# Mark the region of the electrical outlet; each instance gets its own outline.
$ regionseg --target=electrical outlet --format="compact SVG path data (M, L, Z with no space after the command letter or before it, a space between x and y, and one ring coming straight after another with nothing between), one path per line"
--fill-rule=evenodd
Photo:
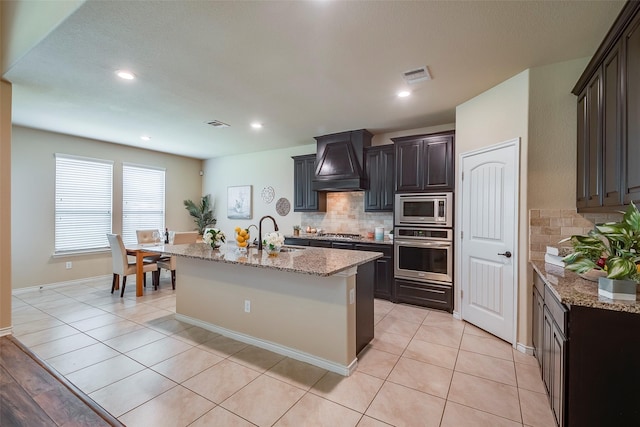
M245 300L244 303L244 310L246 313L250 313L251 309L251 304L250 300Z
M72 267L72 262L66 262L66 269L71 269Z

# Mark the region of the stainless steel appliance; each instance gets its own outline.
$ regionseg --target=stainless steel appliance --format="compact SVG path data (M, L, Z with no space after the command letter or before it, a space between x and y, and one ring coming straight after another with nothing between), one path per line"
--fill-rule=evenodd
M409 193L407 194L396 194L395 199L395 222L397 226L451 227L453 226L453 193L441 193L437 194L433 193Z
M400 227L395 227L394 244L395 258L394 275L396 279L407 279L415 281L446 284L451 285L453 278L453 230L440 228Z

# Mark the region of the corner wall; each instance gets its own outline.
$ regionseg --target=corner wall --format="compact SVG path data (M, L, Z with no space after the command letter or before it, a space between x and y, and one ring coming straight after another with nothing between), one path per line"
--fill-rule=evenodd
M11 227L11 111L12 87L9 82L0 79L0 336L9 332L12 324L11 309L12 268Z

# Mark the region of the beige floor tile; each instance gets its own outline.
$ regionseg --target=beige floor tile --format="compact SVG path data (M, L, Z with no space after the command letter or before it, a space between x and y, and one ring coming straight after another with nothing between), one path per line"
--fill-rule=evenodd
M391 425L370 417L366 415L362 417L360 421L357 425L357 427L387 427Z
M144 366L123 355L121 355L95 364L79 370L64 376L84 392L88 394L115 382L141 371L145 369Z
M260 375L257 371L245 367L236 363L226 360L224 360L182 383L182 385L210 400L216 403L220 403L239 390L248 384Z
M400 320L417 323L422 323L425 319L429 313L429 311L423 308L408 305L400 304L396 304L387 314L387 316L396 318Z
M488 338L495 338L495 336L488 332L472 324L465 322L465 326L464 333L478 336Z
M174 318L175 313L163 309L159 309L153 306L149 306L154 308L156 310L137 316L131 317L129 320L139 323L147 327L149 327L151 323L162 322Z
M440 427L522 427L521 423L516 422L485 412L480 411L466 406L461 405L451 401L447 401L442 422Z
M180 427L188 425L213 408L215 404L187 389L181 386L177 386L154 398L118 418L124 424L130 426L165 426Z
M174 338L179 339L188 343L195 346L202 344L215 338L221 335L204 329L199 327L192 327L176 333L170 336Z
M135 299L119 298L118 296L116 300L110 299L106 299L101 303L96 304L96 307L108 312L115 314L119 314L123 310L128 308L135 307L138 303Z
M374 325L377 325L385 316L386 315L380 314L374 314Z
M153 330L146 328L142 328L126 334L117 336L117 337L104 341L104 343L122 353L124 353L143 346L166 337L165 335Z
M98 343L96 340L82 333L69 336L56 340L31 347L30 349L40 357L45 360L57 356L85 347Z
M538 364L537 360L535 356L526 354L519 351L515 349L512 349L514 360L517 363L538 366Z
M543 383L540 370L537 365L532 365L516 363L515 364L517 379L517 385L519 388L541 393L547 393Z
M459 372L454 373L448 397L448 400L505 418L518 422L522 422L517 388L512 386L466 374Z
M62 338L80 333L78 330L65 324L40 331L34 332L17 337L20 342L29 347L30 347L56 340Z
M358 356L358 362L357 371L365 373L385 380L397 362L400 356L382 351L376 349L368 345Z
M89 394L90 397L114 416L118 417L155 397L176 386L176 383L149 369L146 369L109 385Z
M27 322L20 324L13 324L12 330L14 335L18 337L31 333L48 329L58 326L64 325L64 323L57 319L48 315L47 318Z
M205 370L222 361L222 358L212 353L196 348L191 349L172 357L152 366L152 369L178 383L181 383Z
M158 320L150 322L147 322L147 327L158 331L165 334L170 335L178 333L193 327L193 326L187 323L181 322L172 317L174 316L173 314L170 318L162 320L163 321Z
M259 426L271 426L297 402L305 393L303 390L267 376L262 375L223 402L222 401L221 406Z
M106 312L98 308L86 306L90 308L80 309L76 308L66 313L60 314L56 314L55 317L62 321L66 323L73 323L78 321L92 318L97 316L101 316L107 314Z
M451 329L458 331L464 331L465 326L465 322L456 319L449 313L441 311L431 310L423 322L424 325L434 326Z
M118 312L117 315L127 319L135 321L135 319L148 314L161 312L164 316L169 312L165 310L161 310L156 307L147 304L141 303L143 304L137 304L136 306L124 309Z
M517 386L515 368L513 362L477 353L461 350L458 355L455 370L487 379L514 386Z
M411 359L402 357L398 362L389 376L387 380L391 382L442 398L446 398L448 393L453 374L452 370Z
M97 343L68 353L67 353L48 359L47 362L63 375L65 375L86 367L120 355L118 352L101 343Z
M12 313L12 325L19 325L30 322L51 319L54 317L30 306L28 307L17 310Z
M304 426L333 427L338 426L343 427L356 426L360 419L362 414L344 407L335 403L312 394L308 393L289 410L275 425L281 427L295 427Z
M162 298L151 301L148 304L153 306L159 308L175 312L176 302L175 297L173 296L169 296Z
M375 326L375 333L380 332L393 333L409 337L413 337L420 325L419 323L409 322L397 319L397 318L387 316Z
M374 313L379 314L385 315L394 308L395 303L394 305L392 302L386 300L378 299L374 299Z
M197 347L204 350L209 351L222 357L227 357L232 355L247 347L247 344L234 340L224 336L219 336L202 344Z
M229 357L230 360L263 373L264 372L271 368L286 357L285 356L263 349L249 345L238 352Z
M103 326L117 323L122 321L123 319L110 313L106 313L104 314L70 323L70 327L71 326L81 331L86 331L98 328Z
M464 333L460 349L469 351L495 357L507 360L513 360L513 354L511 345L497 338L480 337L475 335L465 334Z
M104 341L142 329L144 327L136 323L122 319L121 321L116 323L107 325L94 329L86 331L85 333L90 336L101 341Z
M126 353L126 355L144 365L149 367L161 362L169 358L186 351L194 347L184 342L170 337L166 337L130 351Z
M395 384L387 382L382 387L380 391L367 410L366 415L399 427L410 426L416 426L435 427L439 426L445 404L445 400L437 397Z
M523 389L519 389L519 394L522 411L523 424L534 427L555 427L555 421L546 393L538 393Z
M190 425L189 427L212 427L216 426L225 427L252 427L256 424L251 423L236 415L219 406L213 409Z
M363 373L356 372L347 377L331 372L328 373L311 388L310 392L352 409L363 414L384 382L380 379Z
M308 391L321 377L327 373L327 371L321 368L290 358L285 358L279 362L265 373L267 375L289 384Z
M437 344L455 348L459 348L463 333L457 329L449 328L442 328L437 326L427 325L422 325L417 331L413 339L419 339L419 340Z
M454 368L458 351L457 349L437 344L414 339L409 344L402 357L406 357L446 368L451 370Z
M374 339L369 343L375 349L398 355L402 355L412 338L410 337L393 333L389 333L376 330Z
M66 297L61 295L58 299L53 300L45 302L33 304L32 306L46 313L50 314L48 310L56 309L62 307L73 307L77 305L78 301L72 298ZM15 312L15 308L12 304L12 307ZM26 305L26 303L22 303Z

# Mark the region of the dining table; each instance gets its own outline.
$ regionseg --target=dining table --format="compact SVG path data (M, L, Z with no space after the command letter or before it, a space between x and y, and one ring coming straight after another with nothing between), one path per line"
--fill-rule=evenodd
M161 248L164 246L153 243L151 244L142 244L126 245L125 247L127 255L135 256L136 260L136 296L138 297L143 296L143 280L144 276L143 269L145 257L160 257L157 251L152 252L147 249L152 247L156 248Z

